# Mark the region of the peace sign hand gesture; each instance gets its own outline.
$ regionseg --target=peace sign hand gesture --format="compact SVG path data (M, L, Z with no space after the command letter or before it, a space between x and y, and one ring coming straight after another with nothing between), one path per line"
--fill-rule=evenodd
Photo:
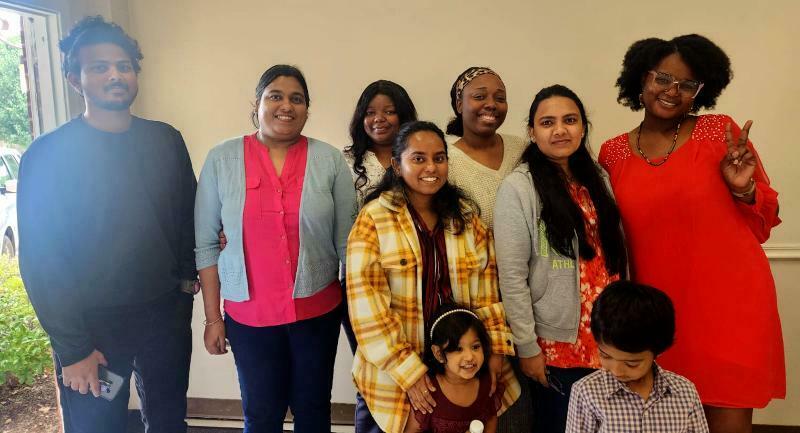
M727 151L720 163L722 175L730 190L738 197L745 198L750 201L751 197L753 177L757 162L755 155L747 148L747 143L749 132L753 122L749 119L745 124L740 133L738 139L734 139L730 122L725 126L725 138L727 146Z

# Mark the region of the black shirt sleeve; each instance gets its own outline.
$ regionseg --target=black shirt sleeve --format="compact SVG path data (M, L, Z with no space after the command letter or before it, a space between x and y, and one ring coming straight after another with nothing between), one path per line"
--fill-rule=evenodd
M79 303L74 282L70 275L53 275L56 269L73 268L76 264L71 262L70 245L77 240L77 235L64 228L59 217L65 208L61 201L70 187L55 177L50 169L54 154L48 152L47 138L41 142L34 143L23 156L20 166L17 203L20 238L19 260L21 273L29 298L44 329L48 333L53 348L63 365L70 365L87 357L95 349L83 321L83 306Z
M194 206L197 184L190 157L185 143L181 133L175 130L177 150L179 154L180 168L181 190L180 195L182 202L180 208L180 232L179 263L180 275L182 279L189 280L197 278L194 250L195 246L194 227Z

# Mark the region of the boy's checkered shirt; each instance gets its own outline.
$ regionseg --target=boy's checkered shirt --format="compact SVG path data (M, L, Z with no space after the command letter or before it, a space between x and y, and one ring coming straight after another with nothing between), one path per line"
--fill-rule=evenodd
M604 369L595 372L575 383L572 388L566 429L566 433L591 432L614 433L630 433L634 432L651 433L696 433L709 431L700 400L694 385L686 378L665 370L654 364L654 385L650 396L646 401Z

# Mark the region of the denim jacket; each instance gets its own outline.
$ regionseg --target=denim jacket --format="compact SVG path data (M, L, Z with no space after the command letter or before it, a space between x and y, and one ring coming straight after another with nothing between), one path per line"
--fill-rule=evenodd
M300 246L293 298L303 298L312 296L338 278L340 262L344 264L346 242L356 214L356 197L350 171L340 151L328 144L308 137L308 152L299 213L299 230ZM195 253L197 269L218 265L222 299L238 302L249 300L249 290L244 258L242 228L245 194L244 146L243 136L222 142L210 151L200 174L194 211L196 244ZM228 241L226 248L220 252L218 234L223 227Z

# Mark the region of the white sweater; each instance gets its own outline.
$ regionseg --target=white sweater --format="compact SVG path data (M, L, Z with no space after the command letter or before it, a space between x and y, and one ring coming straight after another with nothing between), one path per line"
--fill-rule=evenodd
M477 162L451 143L448 147L449 164L448 181L461 188L477 203L481 211L481 218L489 228L493 230L493 215L496 199L496 194L501 182L518 164L522 155L528 144L526 140L521 137L510 135L500 134L503 140L504 148L503 160L498 170L494 170Z

